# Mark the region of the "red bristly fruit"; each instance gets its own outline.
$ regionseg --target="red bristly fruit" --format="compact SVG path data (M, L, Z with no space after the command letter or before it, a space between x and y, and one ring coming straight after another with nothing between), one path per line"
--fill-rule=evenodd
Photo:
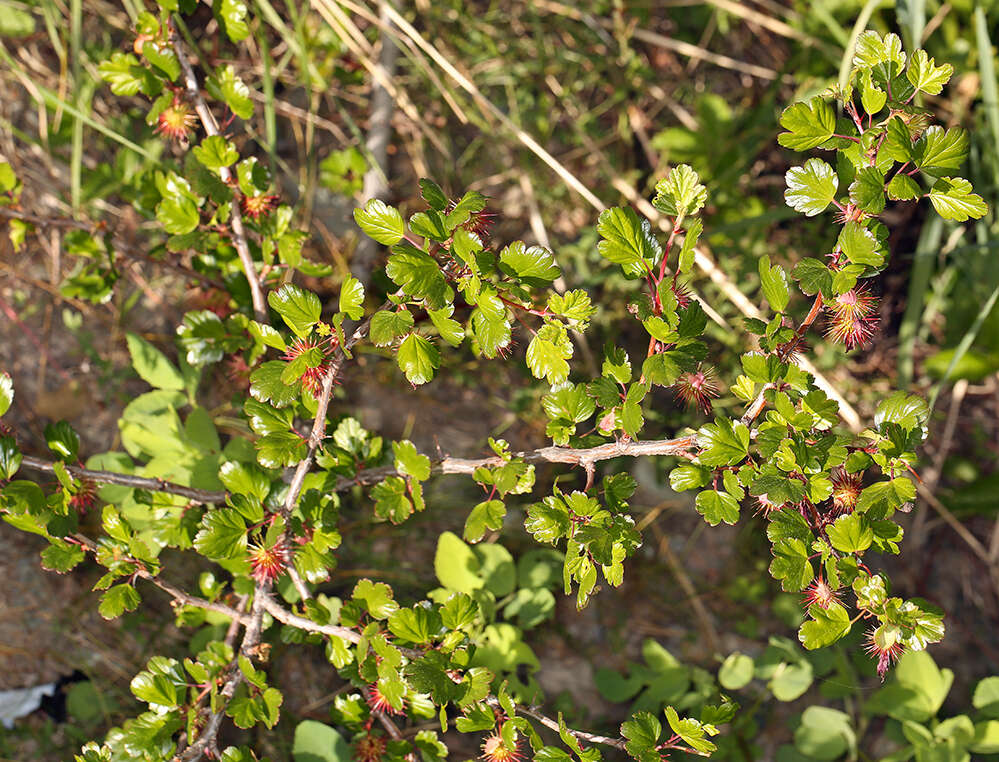
M355 738L354 743L354 757L359 762L380 762L385 754L387 747L386 738L369 732Z
M175 96L171 104L160 112L157 118L157 125L154 131L163 136L182 143L187 140L197 118L187 103L181 100L179 96Z
M487 762L519 762L524 759L519 748L519 741L515 740L512 748L505 743L501 733L497 732L485 739L482 745L482 753L479 757Z
M699 368L695 371L682 374L674 385L674 394L676 399L689 406L696 406L705 415L710 414L712 407L712 399L718 397L718 390L714 380L714 372L709 368Z
M883 682L889 668L900 656L904 651L904 645L901 641L901 631L896 626L885 624L869 632L867 636L867 642L864 647L870 656L878 658L877 671Z
M95 506L97 502L96 488L96 484L89 480L85 479L80 482L78 490L68 501L68 505L82 515Z
M803 594L803 601L806 607L817 605L823 609L828 609L831 604L839 599L839 594L819 575L805 590Z
M395 708L384 694L380 690L377 683L373 683L364 688L364 697L370 709L374 712L379 712L390 715L400 715L404 714L403 710Z
M848 473L842 469L836 469L831 472L831 479L833 490L831 495L833 507L833 512L836 516L852 513L856 507L863 488L861 476Z
M306 368L301 377L302 387L317 397L322 389L322 382L331 365L331 355L338 342L335 336L327 336L319 339L309 338L295 340L293 344L286 349L283 358L286 362L291 362L304 353L317 348L322 356L319 362L314 366Z
M248 195L244 194L240 196L240 208L243 214L255 220L258 220L277 207L279 199L278 195Z
M286 570L290 558L290 554L287 547L283 541L279 541L271 546L250 544L248 548L249 552L249 561L251 568L251 574L258 584L271 584Z
M859 286L836 297L825 305L828 318L826 330L826 336L833 341L844 344L848 350L865 345L873 335L878 323L877 299L869 293L866 286Z

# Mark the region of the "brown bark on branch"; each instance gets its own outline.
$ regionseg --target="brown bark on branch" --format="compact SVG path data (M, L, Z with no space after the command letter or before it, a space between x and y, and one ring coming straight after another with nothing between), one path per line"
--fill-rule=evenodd
M259 322L268 323L266 304L260 282L247 240L240 207L238 201L231 206L230 228L232 233L232 239L249 285L255 318ZM207 136L219 135L218 125L201 92L197 77L190 62L186 49L175 28L171 28L171 42L181 67L186 91L193 104ZM235 177L229 167L221 167L219 171L222 181L230 185Z
M583 449L564 447L548 447L513 453L513 457L520 458L530 464L557 463L583 467L589 472L595 463L619 457L674 456L693 458L690 450L696 446L696 436L690 435L672 439L656 440L618 441ZM75 477L103 484L112 484L183 496L197 503L223 503L228 492L197 489L155 478L141 477L109 471L93 470L67 465L66 470ZM448 457L432 462L431 474L473 474L477 468L501 466L504 461L496 456L473 459ZM393 465L363 469L354 477L340 479L332 491L341 492L358 485L372 485L399 474ZM310 453L296 468L292 481L296 501L314 454L313 440L317 448L324 436L325 425L321 429L315 424L310 438ZM54 469L53 462L25 454L22 463L25 467L51 473ZM289 514L294 505L286 502L285 508ZM329 402L327 397L323 410L324 416Z

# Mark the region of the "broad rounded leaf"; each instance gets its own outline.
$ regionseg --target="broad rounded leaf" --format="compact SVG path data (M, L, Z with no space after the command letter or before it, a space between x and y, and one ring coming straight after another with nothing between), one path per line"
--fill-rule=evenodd
M796 210L810 217L823 212L835 196L838 186L838 179L833 168L823 160L813 158L808 160L804 166L794 167L787 171L785 178L787 188L784 195L787 204Z
M398 210L377 199L370 199L363 208L354 209L354 218L359 227L370 237L379 243L388 246L393 246L401 241L404 233L404 226L403 219Z

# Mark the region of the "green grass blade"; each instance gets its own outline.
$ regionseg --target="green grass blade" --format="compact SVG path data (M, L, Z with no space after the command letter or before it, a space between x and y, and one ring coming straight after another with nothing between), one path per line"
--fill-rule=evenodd
M926 14L925 0L896 0L896 12L907 49L913 51L920 48L925 28Z
M898 384L899 388L905 390L911 385L913 374L913 351L929 282L933 269L935 256L940 246L944 226L942 217L934 215L923 225L917 245L911 269L906 309L899 330L899 346L897 362Z
M839 87L842 91L848 83L852 66L852 60L858 38L866 28L869 21L874 12L880 5L885 4L889 0L868 0L858 17L854 25L840 65L838 80Z
M976 339L981 328L999 298L999 285L996 285L989 297L980 309L974 322L962 338L958 345L943 377L934 387L929 398L929 405L931 412L934 407L938 397L944 385L949 379L952 372Z

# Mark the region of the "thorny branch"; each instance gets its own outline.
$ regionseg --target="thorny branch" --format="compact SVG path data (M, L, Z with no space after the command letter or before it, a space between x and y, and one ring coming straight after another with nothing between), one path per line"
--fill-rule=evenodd
M53 228L82 230L96 236L102 234L103 223L60 217L46 217L6 207L0 207L0 217L13 220L18 220L42 228ZM224 283L165 258L157 259L139 250L119 235L113 233L110 243L115 250L131 259L140 260L172 269L187 278L193 279L213 288L224 289Z
M239 203L234 203L231 208L230 226L232 234L232 238L249 285L255 318L261 322L267 322L267 310L258 274L249 248ZM219 134L218 124L203 96L196 76L183 43L175 28L171 26L170 39L182 70L187 95L191 100L207 135L212 136ZM234 179L230 167L221 167L219 171L222 181L230 185Z
M530 464L545 463L557 463L583 467L589 469L598 462L620 457L671 456L694 458L691 450L697 446L695 435L689 435L670 439L656 440L618 441L583 449L567 447L548 447L513 453L513 457L521 459ZM141 477L109 471L87 469L67 464L66 469L74 477L104 484L112 484L182 496L199 503L223 503L228 492L193 488L156 478ZM432 462L432 474L473 474L479 467L494 467L503 465L503 459L497 456L474 459L447 456ZM362 469L353 477L342 477L333 488L333 492L342 492L359 485L365 486L375 484L398 474L392 465ZM54 470L54 463L37 457L24 455L22 466L50 473ZM325 423L322 430L315 426L310 437L310 451L304 462L310 463L315 451L312 447L313 439L319 446L324 436ZM300 462L292 479L292 486L300 490L308 467L299 475Z
M297 465L280 513L287 519L297 503L306 476L311 467L315 453L324 439L328 406L336 380L350 349L367 335L370 322L370 317L362 322L339 349L324 377L305 457ZM240 649L241 653L248 658L256 656L262 630L263 616L268 609L270 580L257 581L254 591L251 613ZM197 741L180 755L180 762L192 762L200 758L207 752L215 750L217 737L225 710L224 704L217 712L213 713ZM230 676L221 692L223 698L230 699L241 681L245 679L237 664L229 666ZM338 632L339 637L345 636Z

